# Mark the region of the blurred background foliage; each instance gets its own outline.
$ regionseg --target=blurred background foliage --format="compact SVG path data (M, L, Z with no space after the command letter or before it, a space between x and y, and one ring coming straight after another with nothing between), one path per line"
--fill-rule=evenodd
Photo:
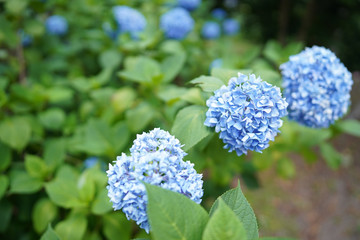
M246 1L203 1L200 8L191 13L195 21L195 28L183 41L167 40L159 28L159 16L170 8L168 1L84 0L13 0L0 2L0 230L0 236L5 239L38 239L47 228L52 229L63 239L125 239L148 236L120 212L113 212L107 194L105 169L122 152L127 152L137 134L158 127L172 132L177 117L183 125L190 116L189 129L203 123L206 109L205 101L211 94L189 82L202 75L211 75L227 80L238 71L255 73L274 85L281 86L280 64L286 62L290 55L297 54L306 46L316 44L332 48L352 73L360 69L359 53L360 13L356 7L357 1L344 0L328 1L321 0L281 1L266 0ZM188 155L186 159L195 163L195 168L204 174L204 206L208 209L216 198L229 188L234 178L240 177L249 188L259 188L258 171L274 168L280 177L293 178L297 171L292 156L300 156L310 164L322 158L332 170L354 160L351 155L345 156L332 145L332 139L346 132L360 138L360 123L355 119L340 120L328 129L310 129L285 120L281 133L262 154L254 153L240 157L223 149L223 144L215 133L199 133L195 140L176 135L185 145ZM128 35L123 33L114 39L108 36L103 27L104 23L115 26L111 8L117 5L127 5L138 9L146 17L148 25L137 41ZM201 27L206 20L214 20L210 13L216 7L223 7L229 16L239 20L241 27L240 33L233 36L223 35L215 40L205 40L200 35ZM46 18L54 14L63 16L68 22L68 32L61 37L48 34L45 27ZM32 37L30 45L23 45L21 30ZM209 69L211 62L219 57L223 61L219 68ZM192 109L180 112L190 105L196 105Z

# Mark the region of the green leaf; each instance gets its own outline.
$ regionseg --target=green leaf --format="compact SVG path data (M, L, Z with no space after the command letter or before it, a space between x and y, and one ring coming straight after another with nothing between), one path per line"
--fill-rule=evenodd
M52 230L51 224L49 224L46 231L42 236L40 239L41 240L60 240L59 236L56 233L53 229Z
M95 181L94 179L88 170L85 170L81 175L78 180L77 185L78 190L79 194L79 197L81 201L88 202L92 201L95 195Z
M31 135L31 127L28 121L27 121L23 118L19 117L15 117L13 118L7 119L0 123L0 140L11 147L19 151L24 149L25 147L28 143L30 139Z
M115 69L116 68L120 65L122 57L121 53L115 50L108 50L106 51L101 53L100 57L99 58L99 62L102 68L111 68Z
M25 167L30 176L37 178L41 180L45 179L48 173L48 169L44 161L40 158L38 156L32 155L27 154L25 157Z
M30 176L27 172L23 171L15 170L17 171L12 171L10 174L10 193L16 193L27 194L36 192L42 188L43 182L38 179Z
M111 102L112 106L116 113L121 113L130 108L133 104L136 98L136 93L132 88L128 87L125 87L118 90L113 94L111 98Z
M146 102L143 102L136 107L132 109L129 109L126 113L126 120L129 127L131 131L137 133L144 129L151 121L154 118L155 112L151 105Z
M281 45L276 41L272 40L271 40L267 42L263 51L263 55L267 58L273 62L277 64L280 64L282 49Z
M1 142L0 143L0 172L6 170L8 167L10 165L12 156L11 155L11 149L6 145Z
M246 240L247 238L246 232L243 225L235 214L226 204L221 198L217 208L212 215L204 231L202 238L204 240L217 240L221 239L232 240Z
M359 137L360 137L360 121L354 119L350 119L348 120L343 120L338 122L335 126L341 130L341 131L354 136Z
M204 228L208 220L208 214L202 207L191 200L184 195L149 184L145 184L147 190L148 202L147 210L150 224L152 231L152 235L155 240L159 240L168 239L166 240L176 239L193 240L200 239Z
M130 222L126 219L125 215L120 212L112 212L114 213L107 214L103 216L103 232L106 238L110 240L126 240L130 239L131 231L131 226Z
M63 102L71 101L71 100L73 97L74 93L72 89L61 87L53 87L55 88L51 88L46 91L47 95L47 97L49 100L49 102L55 104Z
M333 146L328 143L324 142L320 144L320 151L328 166L333 169L338 169L342 161L342 155L338 152L336 150Z
M36 232L39 233L43 232L50 223L54 220L58 213L58 209L57 208L50 200L46 198L41 198L43 199L38 200L35 205L33 209L32 216L32 220L33 226Z
M62 138L55 138L51 139L47 139L45 142L44 147L44 160L47 166L52 167L50 168L55 168L60 165L65 160L66 152L66 140Z
M185 152L188 150L207 136L211 133L211 130L203 124L205 123L207 107L203 106L199 106L193 105L195 106L190 106L183 109L179 111L174 122L171 132L174 135L179 139L181 143L185 145L183 148Z
M53 130L60 130L62 127L65 121L66 116L63 110L59 108L51 108L39 114L39 119L41 123L46 129Z
M5 193L7 189L9 184L9 180L7 176L5 175L0 175L0 199L2 198Z
M237 187L226 192L219 197L214 203L210 211L210 216L212 216L218 207L220 199L224 200L227 205L236 215L243 225L246 230L248 240L249 239L257 239L259 236L258 232L258 228L255 215L250 205L243 194L240 187L240 181Z
M108 196L107 195L108 191L104 188L98 193L93 202L91 208L91 212L96 215L102 215L108 212L112 209L112 205Z
M213 92L218 89L225 84L224 83L224 82L218 78L217 77L205 76L201 76L199 77L194 79L189 82L200 86L205 92Z
M161 81L167 83L172 81L179 73L183 67L185 62L186 58L185 54L181 54L179 53L167 57L162 61L161 66L161 71L163 72L164 76L163 80Z
M251 73L252 71L253 70L245 69L233 69L217 68L213 68L211 71L211 76L215 77L219 79L223 82L224 85L228 85L229 80L233 77L238 77L238 73L241 73L247 75Z
M6 231L10 222L13 210L13 208L10 202L5 198L0 201L0 233L2 233Z
M64 221L62 221L57 224L55 228L55 232L59 235L60 239L62 239L81 240L83 237L85 233L87 226L87 221L86 217L82 214L78 213L76 213L71 215Z

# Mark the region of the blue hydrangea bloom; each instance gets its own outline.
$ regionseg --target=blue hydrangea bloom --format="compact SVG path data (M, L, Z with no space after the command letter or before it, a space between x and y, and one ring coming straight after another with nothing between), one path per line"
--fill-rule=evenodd
M288 62L284 63L280 67L283 79L284 95L287 99L289 104L288 110L289 114L289 119L296 121L306 126L316 128L326 128L340 118L345 114L350 104L350 93L353 82L351 73L347 69L340 61L333 52L323 47L315 46L311 48L307 48L299 54L291 56Z
M206 39L214 39L219 38L221 34L221 30L219 24L215 22L211 21L208 21L207 23L206 21L202 28L201 32L202 36Z
M139 35L145 28L147 24L147 22L144 16L138 11L137 10L127 6L116 6L112 8L114 16L114 17L118 25L120 34L121 33L130 33L131 37L136 39Z
M229 35L234 35L238 33L240 29L240 23L235 19L225 19L223 23L223 28L224 34Z
M220 138L225 144L224 148L228 148L230 152L235 150L238 155L247 154L248 150L260 152L269 146L269 140L273 141L279 130L283 122L280 118L285 116L287 113L286 109L288 104L282 96L279 88L271 85L252 74L248 76L240 73L239 72L238 77L234 77L229 80L228 86L223 86L214 92L214 96L210 97L206 103L209 108L206 114L205 126L215 127L215 131L220 133Z
M18 30L18 33L20 37L21 41L23 47L27 47L30 46L33 40L32 36L31 36L28 34L23 31L25 30L20 29L22 30Z
M192 11L199 7L201 3L201 0L178 0L178 6L179 6L186 9L190 11Z
M141 181L183 194L195 202L199 204L203 195L202 184L203 186L202 175L195 171L193 164L188 161L181 160L187 154L181 148L180 142L167 132L159 129L155 129L149 133L138 135L131 150L131 157L123 154L117 158L113 165L110 164L107 172L108 178L108 195L115 211L122 209L128 219L133 219L142 228L148 233L150 228L146 211L148 201L145 187Z
M212 69L215 68L221 68L223 65L223 60L220 58L216 58L218 59L213 60L210 65L209 67L209 71L210 73Z
M180 40L186 37L189 32L193 29L194 25L194 21L189 12L182 8L177 7L165 13L161 16L160 23L160 27L164 32L166 37L170 39L175 39Z
M54 15L47 18L45 25L46 25L46 28L49 34L54 35L63 35L67 33L68 29L68 25L67 20L63 17L58 15Z
M214 18L218 20L222 20L225 19L225 18L227 14L225 10L220 8L216 8L214 9L213 9L211 13Z
M83 164L85 169L88 169L93 167L97 165L98 163L99 165L101 170L106 171L107 166L106 166L105 162L101 161L98 157L90 157L86 159Z

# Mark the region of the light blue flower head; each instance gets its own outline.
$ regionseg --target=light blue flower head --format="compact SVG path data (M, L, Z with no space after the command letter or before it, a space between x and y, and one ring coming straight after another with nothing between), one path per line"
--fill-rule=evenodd
M54 15L47 18L45 25L46 25L46 28L49 34L54 35L63 35L67 33L68 29L68 25L67 20L63 17L58 15Z
M324 47L314 46L311 48L307 48L299 54L291 56L288 62L284 63L280 67L283 79L284 95L288 101L289 105L288 110L290 119L309 127L318 128L327 128L346 113L350 103L350 93L353 82L351 73L347 69L334 54L334 53Z
M269 146L269 140L273 141L279 130L283 122L280 118L285 116L287 113L286 109L288 104L282 96L279 88L271 85L252 74L248 76L240 73L239 72L238 77L234 77L229 80L228 86L223 86L214 92L214 96L209 98L206 103L209 108L206 114L205 126L215 127L215 132L221 132L219 136L225 144L224 148L229 149L229 152L236 151L237 155L247 154L248 150L260 152Z
M137 136L133 146L130 150L131 156L123 154L117 158L113 165L109 164L109 170L107 171L108 179L108 195L115 211L122 209L128 219L133 219L142 228L148 233L150 228L146 211L148 201L145 187L141 181L183 194L195 202L199 204L203 195L202 184L203 186L202 175L196 172L192 163L181 159L187 154L181 150L179 141L167 132L159 129L154 130Z
M238 33L240 29L240 24L238 20L234 19L225 19L223 23L223 30L225 35L234 35Z
M186 9L190 11L192 11L196 9L200 6L201 2L201 0L178 0L178 6L179 6Z
M182 8L177 7L165 13L161 16L160 23L160 27L164 32L166 37L170 39L175 39L180 40L186 37L189 32L193 29L194 25L194 21L189 12Z
M206 21L202 28L201 32L202 36L206 39L214 39L219 38L221 34L221 30L219 24L215 22L211 21L208 21L207 23Z
M118 25L120 34L121 33L130 33L131 37L135 39L138 38L139 33L141 33L145 28L147 24L147 22L144 16L138 11L130 7L126 6L116 6L112 9L114 16L114 17Z
M214 18L218 20L222 20L225 19L225 18L227 14L225 10L221 8L216 8L214 9L213 9L211 13Z

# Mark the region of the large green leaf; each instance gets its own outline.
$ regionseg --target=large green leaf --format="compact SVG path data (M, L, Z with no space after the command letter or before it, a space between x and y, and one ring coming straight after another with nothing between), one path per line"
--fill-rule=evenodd
M338 122L335 126L339 128L342 131L348 134L358 137L360 137L360 121L353 119L349 119L347 120L343 120Z
M37 178L41 180L45 179L48 173L48 169L44 161L40 158L38 156L32 155L27 154L25 157L25 167L30 176Z
M120 212L112 212L114 213L107 214L103 216L103 232L107 239L112 240L126 240L130 239L131 229L131 222L127 220L124 214Z
M201 76L199 77L194 79L189 82L195 84L199 85L202 90L206 92L213 92L218 89L225 84L224 83L224 82L218 78L217 77L205 76Z
M193 105L195 106L190 106L183 109L177 114L175 121L172 128L171 133L179 139L181 143L185 145L183 148L186 152L188 150L207 136L211 133L210 128L206 127L204 124L206 117L206 113L207 109L205 106L201 106Z
M24 194L38 192L36 191L40 190L43 184L42 181L29 175L27 172L23 171L15 170L17 171L12 171L10 174L10 192L13 193L19 193Z
M165 239L170 240L174 239L193 240L201 239L202 233L208 220L208 214L202 207L191 200L184 195L149 184L145 184L147 189L148 203L147 209L152 235L155 240L161 240Z
M58 211L57 207L48 199L47 198L43 198L39 200L38 200L33 208L32 217L33 226L36 232L39 233L43 232L51 221L55 220L54 219L57 215Z
M218 207L217 208L212 215L204 231L202 238L204 240L217 240L221 239L232 240L248 240L247 235L243 225L239 219L235 214L226 204L222 199L219 199Z
M210 216L214 214L214 213L218 207L221 198L227 205L236 215L243 225L246 230L248 240L249 239L255 239L259 237L257 224L255 215L250 205L243 194L240 187L240 182L237 187L226 192L219 197L215 202L212 207L210 211Z
M52 228L50 224L49 224L46 231L42 236L40 239L41 240L60 240L59 236L56 233Z
M163 72L164 76L163 80L162 81L166 83L171 82L179 73L181 69L182 69L186 59L186 57L184 53L180 53L172 55L171 55L167 57L162 61L161 66L161 71Z
M11 118L7 119L0 123L0 140L8 145L13 148L20 151L21 150L25 148L29 141L31 136L31 127L29 123L26 119L19 117L13 117L15 118Z
M86 216L80 213L75 213L70 215L67 219L58 223L55 228L55 232L59 235L60 239L64 239L79 240L83 239L87 226L87 221Z

